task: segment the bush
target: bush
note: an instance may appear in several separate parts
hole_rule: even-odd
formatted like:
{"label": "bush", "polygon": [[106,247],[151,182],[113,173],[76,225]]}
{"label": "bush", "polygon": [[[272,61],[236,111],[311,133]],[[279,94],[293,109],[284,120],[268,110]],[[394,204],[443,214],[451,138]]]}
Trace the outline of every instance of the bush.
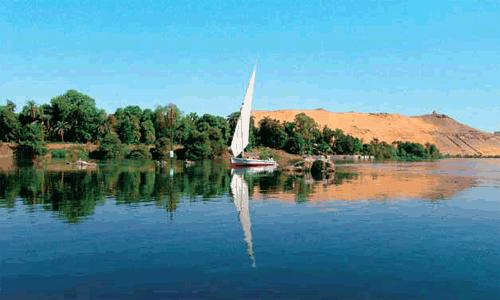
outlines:
{"label": "bush", "polygon": [[381,160],[392,159],[397,157],[397,150],[391,145],[385,142],[379,142],[379,140],[375,139],[370,142],[370,144],[366,144],[362,146],[362,153],[365,153],[373,156],[377,160]]}
{"label": "bush", "polygon": [[52,158],[57,159],[62,159],[66,158],[67,152],[66,154],[66,150],[62,149],[55,149],[50,151],[51,155]]}
{"label": "bush", "polygon": [[192,131],[185,145],[185,155],[187,159],[194,160],[200,160],[210,158],[212,155],[212,151],[210,147],[210,141],[207,133],[201,133],[197,131]]}
{"label": "bush", "polygon": [[120,159],[124,157],[127,151],[127,147],[123,146],[117,134],[113,132],[108,132],[101,141],[99,147],[93,155],[95,158],[106,159]]}
{"label": "bush", "polygon": [[87,160],[89,157],[89,151],[84,148],[85,147],[80,146],[76,146],[67,150],[67,156],[66,158],[73,161],[81,159],[82,160]]}
{"label": "bush", "polygon": [[164,160],[169,158],[170,144],[170,142],[168,138],[164,137],[157,139],[155,143],[155,147],[151,150],[152,157],[157,160]]}
{"label": "bush", "polygon": [[24,141],[20,142],[16,149],[16,155],[21,158],[31,158],[45,155],[47,153],[47,149],[42,143],[38,142],[29,142]]}
{"label": "bush", "polygon": [[259,129],[260,143],[265,146],[273,148],[281,149],[285,144],[287,139],[287,135],[284,128],[282,124],[280,124],[278,120],[271,119],[267,117],[259,121]]}
{"label": "bush", "polygon": [[428,143],[426,145],[426,151],[431,159],[438,159],[443,157],[443,156],[440,152],[436,145]]}
{"label": "bush", "polygon": [[335,143],[334,141],[333,151],[337,154],[343,154],[350,155],[359,153],[362,149],[362,144],[361,140],[350,135],[344,134],[342,130],[338,129],[334,131],[334,135]]}
{"label": "bush", "polygon": [[141,145],[134,149],[130,151],[130,152],[127,156],[128,159],[147,160],[152,158],[152,154],[150,152],[148,147],[143,145]]}
{"label": "bush", "polygon": [[261,151],[259,155],[259,159],[264,160],[270,159],[271,158],[275,160],[277,160],[277,156],[275,152],[267,149],[265,149]]}
{"label": "bush", "polygon": [[302,135],[293,132],[287,140],[284,149],[288,152],[294,154],[303,154],[305,150],[305,141]]}
{"label": "bush", "polygon": [[42,156],[47,153],[47,149],[43,140],[43,134],[42,127],[39,123],[35,122],[21,128],[19,137],[21,141],[20,141],[18,146],[16,150],[16,155],[19,157],[31,157]]}

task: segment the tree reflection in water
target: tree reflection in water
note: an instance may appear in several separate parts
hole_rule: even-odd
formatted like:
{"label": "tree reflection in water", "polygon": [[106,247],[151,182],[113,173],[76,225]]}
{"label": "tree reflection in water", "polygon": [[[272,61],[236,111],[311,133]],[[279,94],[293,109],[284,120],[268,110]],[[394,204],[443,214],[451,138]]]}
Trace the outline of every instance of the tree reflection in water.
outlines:
{"label": "tree reflection in water", "polygon": [[[226,163],[218,161],[210,161],[200,162],[191,167],[185,167],[180,163],[174,166],[175,171],[172,177],[169,173],[169,168],[164,169],[158,168],[153,163],[129,161],[125,162],[104,164],[94,169],[78,170],[61,162],[40,167],[24,166],[0,171],[0,207],[11,208],[20,203],[29,209],[41,208],[55,212],[57,216],[68,222],[74,223],[94,213],[96,206],[110,200],[122,205],[144,202],[155,203],[157,207],[164,209],[173,217],[176,210],[183,202],[196,201],[210,201],[215,198],[230,195],[231,173]],[[313,180],[310,176],[291,176],[278,172],[267,174],[245,174],[244,178],[248,186],[250,199],[274,199],[299,202],[305,201],[379,199],[389,197],[420,197],[426,199],[441,199],[473,185],[473,179],[469,178],[440,174],[418,172],[405,174],[394,174],[370,169],[366,170],[353,168],[346,171],[340,169],[328,178],[318,181]],[[404,185],[415,186],[414,191]]]}

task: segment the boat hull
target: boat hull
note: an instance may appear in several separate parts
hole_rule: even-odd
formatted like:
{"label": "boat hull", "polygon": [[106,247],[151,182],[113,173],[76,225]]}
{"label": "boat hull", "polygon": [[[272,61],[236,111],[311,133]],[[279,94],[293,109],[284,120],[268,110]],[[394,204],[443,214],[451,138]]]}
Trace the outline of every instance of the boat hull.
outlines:
{"label": "boat hull", "polygon": [[271,159],[265,160],[255,159],[243,158],[239,158],[231,157],[231,165],[234,167],[251,167],[272,166],[277,166],[277,162]]}

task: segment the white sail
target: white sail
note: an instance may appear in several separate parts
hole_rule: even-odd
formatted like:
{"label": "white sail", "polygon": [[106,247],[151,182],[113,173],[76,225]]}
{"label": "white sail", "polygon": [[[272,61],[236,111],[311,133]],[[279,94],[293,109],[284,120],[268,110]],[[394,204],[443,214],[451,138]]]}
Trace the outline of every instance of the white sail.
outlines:
{"label": "white sail", "polygon": [[242,153],[246,147],[249,143],[250,120],[254,86],[256,70],[256,67],[254,67],[252,74],[250,78],[243,103],[240,110],[240,113],[234,133],[231,145],[232,154],[235,157]]}
{"label": "white sail", "polygon": [[247,245],[247,252],[252,262],[252,267],[255,267],[256,265],[253,249],[251,226],[250,214],[249,209],[249,201],[248,186],[243,177],[243,175],[237,174],[233,174],[231,182],[231,190],[233,195],[234,201],[240,222],[244,235],[244,239]]}

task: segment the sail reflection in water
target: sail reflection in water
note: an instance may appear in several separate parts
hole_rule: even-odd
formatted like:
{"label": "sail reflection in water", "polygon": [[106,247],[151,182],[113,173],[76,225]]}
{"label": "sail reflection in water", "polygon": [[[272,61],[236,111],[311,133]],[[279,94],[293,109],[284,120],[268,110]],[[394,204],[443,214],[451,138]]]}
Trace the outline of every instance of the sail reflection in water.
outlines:
{"label": "sail reflection in water", "polygon": [[252,267],[256,267],[256,262],[254,254],[253,247],[251,227],[251,222],[249,208],[249,191],[248,186],[244,179],[242,174],[233,173],[231,181],[231,190],[233,197],[234,204],[238,213],[238,217],[242,227],[244,235],[244,239],[247,245],[247,251],[250,258],[252,262]]}

